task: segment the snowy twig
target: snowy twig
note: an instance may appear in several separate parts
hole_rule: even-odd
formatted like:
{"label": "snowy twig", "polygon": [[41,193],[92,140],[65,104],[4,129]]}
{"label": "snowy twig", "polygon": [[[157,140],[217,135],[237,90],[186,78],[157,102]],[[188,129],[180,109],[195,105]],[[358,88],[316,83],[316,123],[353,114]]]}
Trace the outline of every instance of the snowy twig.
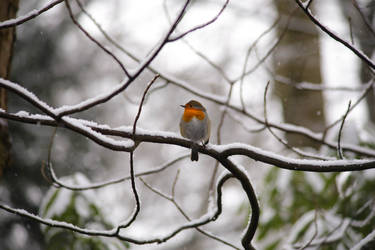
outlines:
{"label": "snowy twig", "polygon": [[351,101],[349,101],[348,107],[346,112],[343,117],[342,120],[339,131],[338,135],[337,150],[339,159],[344,159],[344,157],[341,146],[341,137],[343,128],[346,118],[350,111],[351,105]]}
{"label": "snowy twig", "polygon": [[323,91],[341,91],[356,92],[366,90],[370,83],[369,84],[365,84],[357,87],[334,87],[326,86],[322,84],[318,84],[309,82],[298,82],[298,84],[295,84],[295,82],[288,78],[284,76],[280,75],[274,75],[273,73],[273,78],[279,83],[286,85],[291,86],[299,90]]}
{"label": "snowy twig", "polygon": [[[318,212],[316,209],[314,212],[314,232],[310,239],[302,246],[297,250],[303,250],[310,246],[310,245],[315,238],[317,237],[318,233],[318,229],[317,218],[318,220],[317,216]],[[309,1],[311,2],[313,0]]]}
{"label": "snowy twig", "polygon": [[[33,214],[22,209],[16,209],[0,202],[0,209],[32,220],[51,227],[57,228],[61,228],[85,235],[96,236],[110,237],[117,238],[121,240],[140,245],[156,243],[161,243],[165,242],[175,236],[182,231],[204,225],[211,221],[216,219],[217,215],[221,213],[218,208],[213,212],[205,215],[195,220],[185,224],[164,235],[164,236],[153,238],[147,239],[145,238],[139,239],[127,236],[125,236],[119,232],[118,227],[116,227],[110,230],[97,230],[79,227],[69,223],[41,217]],[[221,200],[217,200],[218,204],[221,203]],[[220,195],[221,198],[221,192]]]}
{"label": "snowy twig", "polygon": [[324,32],[332,38],[338,42],[342,44],[349,49],[361,59],[371,68],[375,71],[375,63],[368,57],[362,52],[353,46],[348,42],[341,38],[332,31],[327,27],[322,24],[311,12],[308,8],[304,6],[304,2],[303,4],[300,0],[295,0],[296,2],[303,11],[310,19],[310,20]]}
{"label": "snowy twig", "polygon": [[[206,154],[217,159],[234,155],[241,155],[246,156],[254,160],[286,169],[293,170],[319,172],[331,172],[358,171],[368,169],[375,168],[375,159],[353,160],[331,160],[327,161],[313,160],[300,160],[282,156],[247,144],[239,143],[234,143],[223,145],[215,145],[209,144],[205,146],[196,145],[200,153]],[[191,148],[191,141],[183,138],[174,133],[168,132],[143,130],[139,129],[135,137],[136,141],[155,143],[160,143],[181,146],[187,148]],[[83,120],[68,118],[73,123],[79,123],[83,126],[87,126],[93,131],[100,135],[115,136],[132,139],[132,127],[123,127],[115,129]],[[58,123],[45,116],[41,116],[37,118],[32,116],[11,114],[7,113],[3,110],[0,110],[0,117],[24,122],[37,125],[44,125],[56,127]],[[131,146],[122,148],[113,140],[103,144],[100,139],[93,139],[94,134],[89,134],[87,137],[107,148],[117,151],[129,151]],[[364,150],[360,147],[353,148],[353,152]],[[366,154],[372,155],[372,150],[368,150]],[[67,124],[66,128],[75,130]],[[340,146],[344,149],[345,143]]]}
{"label": "snowy twig", "polygon": [[16,26],[24,23],[34,18],[47,11],[58,4],[64,1],[65,0],[54,0],[42,8],[38,10],[33,10],[28,13],[25,15],[18,17],[14,19],[10,19],[2,22],[0,22],[0,30],[3,29]]}
{"label": "snowy twig", "polygon": [[373,242],[373,241],[375,238],[375,230],[374,230],[364,238],[357,243],[357,244],[353,246],[350,250],[357,250],[364,249],[363,247],[367,245],[369,242]]}
{"label": "snowy twig", "polygon": [[[172,192],[171,196],[165,194],[159,190],[156,189],[149,184],[144,180],[141,177],[140,179],[146,187],[156,194],[165,199],[171,202],[176,208],[183,216],[186,220],[191,221],[191,219],[177,202],[175,199],[174,195],[174,191],[175,185],[177,181],[179,173],[179,171],[178,171],[175,179],[172,186]],[[204,235],[205,235],[210,238],[218,241],[226,245],[239,250],[239,248],[232,244],[216,236],[211,233],[204,230],[196,226],[196,230]],[[219,189],[221,189],[222,188],[217,185],[217,193],[219,193]],[[222,183],[220,181],[220,179],[218,183]],[[220,204],[216,205],[219,206],[219,205]]]}

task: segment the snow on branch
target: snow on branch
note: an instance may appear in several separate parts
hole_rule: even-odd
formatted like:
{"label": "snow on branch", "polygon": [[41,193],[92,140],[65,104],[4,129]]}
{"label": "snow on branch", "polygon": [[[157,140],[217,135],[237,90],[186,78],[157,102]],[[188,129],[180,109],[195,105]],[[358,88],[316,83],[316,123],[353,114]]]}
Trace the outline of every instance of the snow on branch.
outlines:
{"label": "snow on branch", "polygon": [[[246,156],[254,160],[269,164],[274,166],[291,170],[319,172],[332,172],[355,171],[375,168],[375,159],[349,160],[314,160],[296,159],[287,157],[249,145],[241,143],[231,143],[226,145],[217,145],[209,144],[205,146],[197,145],[199,152],[205,154],[209,155],[215,159],[226,158],[230,156],[239,155]],[[103,138],[103,136],[116,136],[124,138],[133,139],[132,133],[133,127],[127,127],[111,128],[107,125],[100,125],[94,122],[69,117],[65,117],[64,121],[68,121],[63,127],[76,131],[78,127],[85,131],[84,132],[78,131],[83,135],[105,147],[113,150],[122,151],[130,151],[131,144],[118,142],[112,139]],[[166,131],[154,131],[142,129],[137,126],[137,132],[134,137],[135,141],[139,142],[160,143],[180,146],[190,148],[192,142],[174,133]],[[14,114],[10,114],[0,109],[0,117],[29,123],[56,127],[60,124],[45,116],[33,115],[26,115],[24,112],[21,116]],[[344,149],[344,144],[340,146]]]}
{"label": "snow on branch", "polygon": [[[165,242],[172,238],[181,232],[185,230],[199,227],[217,219],[222,211],[222,187],[228,179],[234,177],[229,172],[218,181],[217,189],[216,202],[217,208],[209,211],[201,217],[184,224],[178,227],[166,234],[161,236],[147,239],[148,238],[134,238],[127,236],[123,235],[120,230],[122,226],[118,226],[110,230],[97,230],[86,228],[78,227],[70,223],[64,222],[59,221],[47,218],[43,218],[37,215],[31,213],[22,209],[13,208],[5,204],[0,203],[0,209],[8,212],[14,214],[36,221],[40,223],[51,227],[67,229],[77,233],[93,236],[113,237],[132,243],[142,245],[144,244],[161,243]],[[250,244],[246,246],[244,246],[246,250],[249,249],[253,249]]]}
{"label": "snow on branch", "polygon": [[35,9],[31,11],[25,15],[17,17],[18,18],[11,19],[1,22],[0,23],[0,30],[3,29],[16,26],[24,23],[34,18],[47,11],[58,4],[64,1],[65,0],[55,0],[53,1],[52,1],[42,8],[38,10]]}

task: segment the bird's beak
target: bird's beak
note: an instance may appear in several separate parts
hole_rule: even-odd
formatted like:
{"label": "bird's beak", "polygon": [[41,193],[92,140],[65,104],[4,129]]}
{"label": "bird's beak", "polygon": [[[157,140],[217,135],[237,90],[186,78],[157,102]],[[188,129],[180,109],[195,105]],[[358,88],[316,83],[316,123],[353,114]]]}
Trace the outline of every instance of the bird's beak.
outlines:
{"label": "bird's beak", "polygon": [[179,105],[184,108],[185,108],[185,105]]}

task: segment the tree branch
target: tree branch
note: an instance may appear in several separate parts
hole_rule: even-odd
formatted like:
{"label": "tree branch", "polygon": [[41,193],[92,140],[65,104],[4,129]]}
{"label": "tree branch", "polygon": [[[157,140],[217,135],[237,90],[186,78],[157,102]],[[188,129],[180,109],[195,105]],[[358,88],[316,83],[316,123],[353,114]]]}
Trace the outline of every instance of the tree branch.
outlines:
{"label": "tree branch", "polygon": [[3,29],[13,27],[24,23],[34,18],[47,11],[58,4],[59,4],[65,0],[55,0],[53,1],[52,1],[45,6],[43,7],[39,10],[33,10],[26,14],[27,15],[16,17],[18,18],[8,20],[1,22],[0,23],[0,30]]}
{"label": "tree branch", "polygon": [[306,8],[303,3],[299,0],[295,0],[298,5],[303,11],[317,27],[318,27],[325,33],[338,42],[342,44],[350,50],[360,58],[365,63],[371,68],[375,71],[375,63],[368,57],[362,52],[353,46],[348,42],[341,38],[332,31],[327,27],[322,24],[311,12],[307,5]]}

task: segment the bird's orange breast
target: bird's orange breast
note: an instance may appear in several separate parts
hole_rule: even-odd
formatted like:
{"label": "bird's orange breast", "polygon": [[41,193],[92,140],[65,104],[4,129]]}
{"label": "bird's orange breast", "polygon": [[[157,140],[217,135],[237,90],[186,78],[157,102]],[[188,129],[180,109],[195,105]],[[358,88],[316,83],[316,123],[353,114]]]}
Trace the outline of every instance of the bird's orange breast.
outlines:
{"label": "bird's orange breast", "polygon": [[194,117],[195,117],[200,120],[203,120],[205,118],[205,114],[202,110],[193,108],[185,108],[183,116],[183,120],[186,122],[192,121],[190,120]]}

